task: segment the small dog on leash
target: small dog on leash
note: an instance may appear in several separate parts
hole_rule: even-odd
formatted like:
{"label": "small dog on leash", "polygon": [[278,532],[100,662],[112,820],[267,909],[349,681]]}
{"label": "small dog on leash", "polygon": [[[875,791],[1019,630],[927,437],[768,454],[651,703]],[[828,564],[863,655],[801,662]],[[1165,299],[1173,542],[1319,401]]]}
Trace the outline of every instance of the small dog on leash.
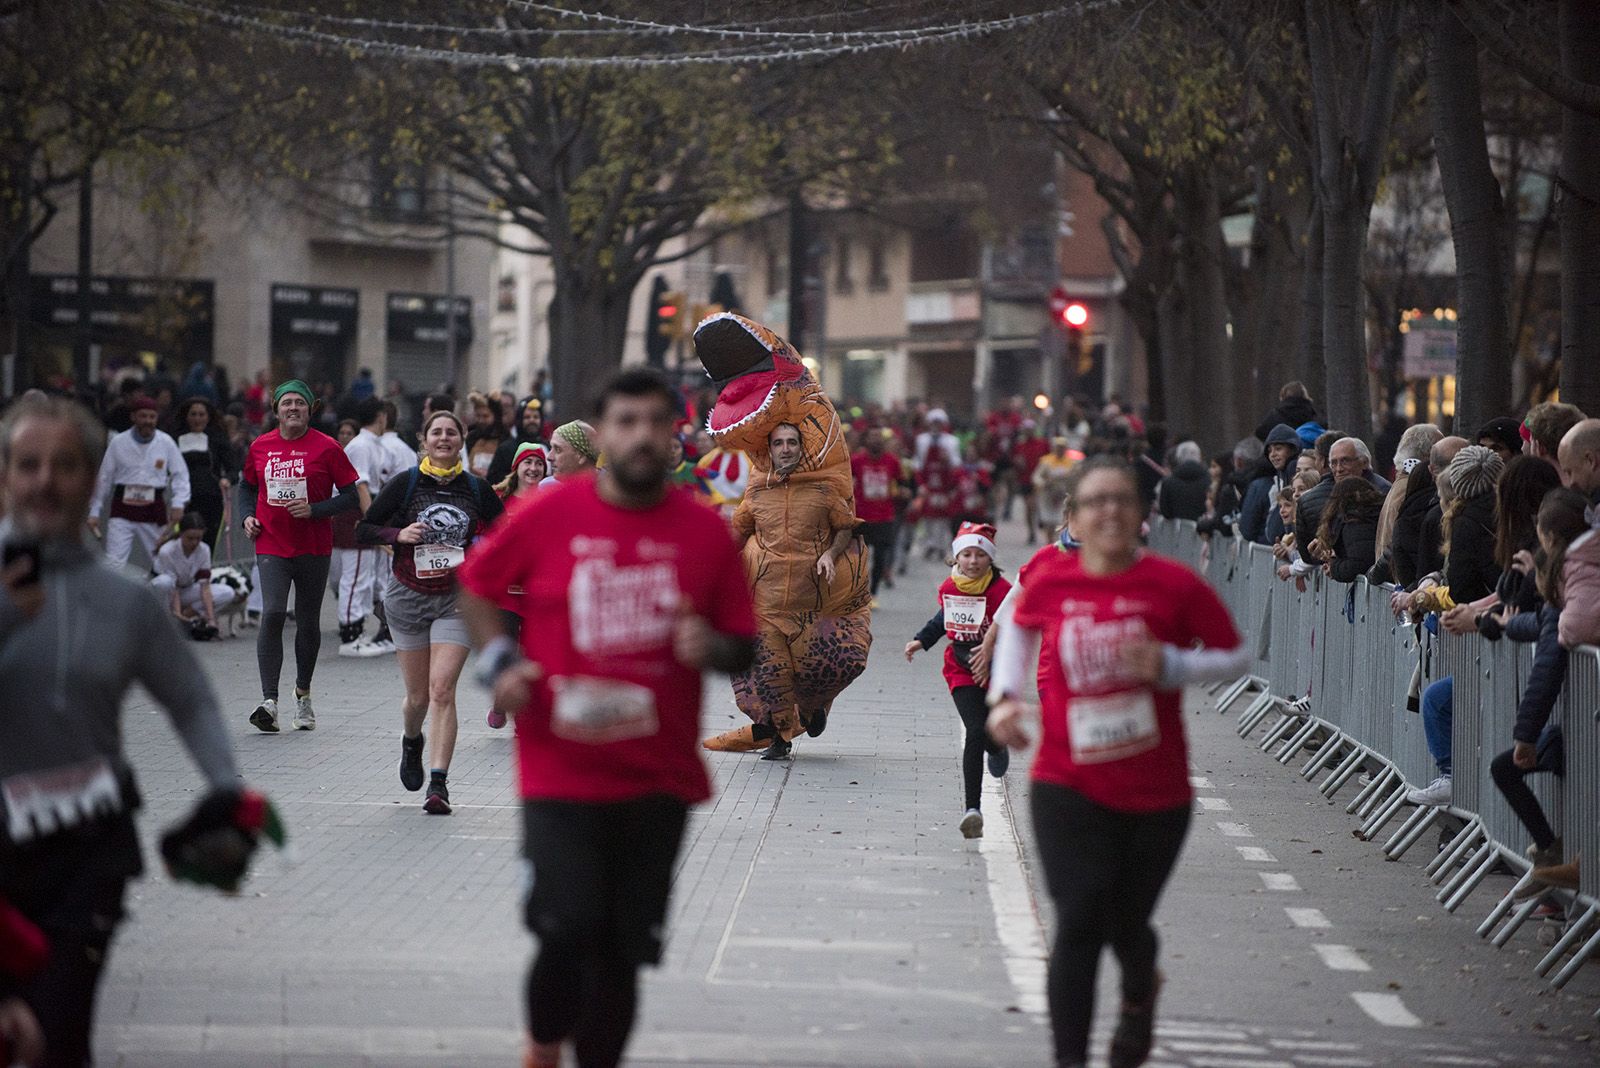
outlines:
{"label": "small dog on leash", "polygon": [[243,622],[246,609],[246,602],[253,589],[250,573],[236,567],[224,565],[212,569],[210,582],[225,584],[234,591],[235,596],[231,603],[217,612],[217,627],[226,638],[236,636]]}

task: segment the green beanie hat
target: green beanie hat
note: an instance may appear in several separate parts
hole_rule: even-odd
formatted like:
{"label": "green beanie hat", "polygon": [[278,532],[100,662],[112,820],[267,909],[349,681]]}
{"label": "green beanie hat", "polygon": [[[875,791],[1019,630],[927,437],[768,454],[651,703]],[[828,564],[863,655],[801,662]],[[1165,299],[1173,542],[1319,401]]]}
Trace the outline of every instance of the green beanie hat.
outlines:
{"label": "green beanie hat", "polygon": [[291,393],[300,394],[309,406],[315,405],[315,397],[310,387],[304,381],[297,379],[287,380],[275,389],[273,396],[273,407],[275,408],[284,395]]}

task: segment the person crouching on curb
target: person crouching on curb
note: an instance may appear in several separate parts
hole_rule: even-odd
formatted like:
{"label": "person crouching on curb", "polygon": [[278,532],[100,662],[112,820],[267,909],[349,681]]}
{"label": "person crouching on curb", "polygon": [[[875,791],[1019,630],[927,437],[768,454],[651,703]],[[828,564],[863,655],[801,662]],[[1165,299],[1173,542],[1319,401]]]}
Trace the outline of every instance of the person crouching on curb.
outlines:
{"label": "person crouching on curb", "polygon": [[953,569],[938,589],[939,610],[904,648],[909,663],[919,651],[930,649],[943,637],[949,637],[943,672],[965,729],[962,767],[966,810],[959,826],[964,838],[982,838],[981,777],[985,753],[991,775],[1002,778],[1009,764],[1009,751],[989,737],[985,725],[989,713],[984,690],[988,682],[988,659],[982,641],[1011,586],[996,566],[995,527],[987,524],[963,523],[952,544]]}

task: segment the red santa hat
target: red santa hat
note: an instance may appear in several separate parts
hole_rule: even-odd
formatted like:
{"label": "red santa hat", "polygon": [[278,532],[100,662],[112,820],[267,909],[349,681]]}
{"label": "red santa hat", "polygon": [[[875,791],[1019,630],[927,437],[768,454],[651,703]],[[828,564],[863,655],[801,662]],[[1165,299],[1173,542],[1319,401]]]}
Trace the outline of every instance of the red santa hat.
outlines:
{"label": "red santa hat", "polygon": [[970,547],[978,548],[987,554],[992,562],[997,559],[997,552],[994,540],[997,534],[996,528],[989,524],[965,522],[960,525],[952,544],[952,555],[957,555],[964,549]]}

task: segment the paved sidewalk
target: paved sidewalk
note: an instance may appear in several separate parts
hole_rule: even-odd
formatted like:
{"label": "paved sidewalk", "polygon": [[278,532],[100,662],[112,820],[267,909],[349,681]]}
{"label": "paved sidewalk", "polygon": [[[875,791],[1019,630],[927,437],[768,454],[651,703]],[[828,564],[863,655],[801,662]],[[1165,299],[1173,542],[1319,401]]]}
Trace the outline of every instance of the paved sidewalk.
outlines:
{"label": "paved sidewalk", "polygon": [[[679,866],[666,962],[647,976],[631,1065],[936,1066],[1047,1065],[1048,1029],[1040,1017],[1043,931],[1007,818],[1027,845],[1025,759],[984,800],[991,833],[981,846],[960,839],[959,725],[932,652],[907,666],[900,648],[931,611],[941,566],[916,562],[874,617],[875,644],[867,672],[841,699],[822,739],[799,739],[792,765],[715,755],[716,799],[694,815]],[[484,697],[464,682],[461,741],[451,779],[456,815],[430,818],[396,780],[400,682],[393,659],[339,660],[329,626],[317,683],[318,731],[263,737],[245,723],[256,692],[253,635],[202,647],[204,662],[224,694],[245,775],[283,806],[295,848],[289,861],[265,854],[242,895],[230,899],[173,884],[156,871],[134,886],[131,919],[116,945],[101,1004],[98,1049],[102,1063],[137,1067],[515,1065],[520,1033],[522,973],[532,944],[516,918],[521,873],[509,734],[483,725]],[[1482,889],[1456,917],[1442,912],[1420,876],[1421,848],[1397,865],[1350,837],[1351,821],[1292,773],[1259,753],[1195,695],[1190,723],[1202,796],[1184,858],[1159,914],[1168,977],[1157,1065],[1593,1064],[1600,985],[1592,968],[1559,995],[1531,976],[1532,932],[1498,953],[1471,933],[1492,891]],[[148,800],[142,826],[148,841],[192,805],[200,784],[161,715],[140,699],[126,713],[127,742]],[[1353,993],[1397,994],[1420,1027],[1383,1026],[1358,1004]],[[708,685],[706,733],[737,722],[725,679]],[[1351,973],[1326,966],[1314,944],[1346,945],[1372,970]],[[1275,863],[1245,860],[1220,823],[1243,823]],[[1018,528],[1007,527],[1001,550],[1009,571],[1026,559]],[[1332,927],[1295,927],[1285,907],[1317,908]],[[1102,970],[1101,1021],[1114,1009],[1114,965]],[[1272,889],[1255,869],[1292,877],[1299,890]]]}

